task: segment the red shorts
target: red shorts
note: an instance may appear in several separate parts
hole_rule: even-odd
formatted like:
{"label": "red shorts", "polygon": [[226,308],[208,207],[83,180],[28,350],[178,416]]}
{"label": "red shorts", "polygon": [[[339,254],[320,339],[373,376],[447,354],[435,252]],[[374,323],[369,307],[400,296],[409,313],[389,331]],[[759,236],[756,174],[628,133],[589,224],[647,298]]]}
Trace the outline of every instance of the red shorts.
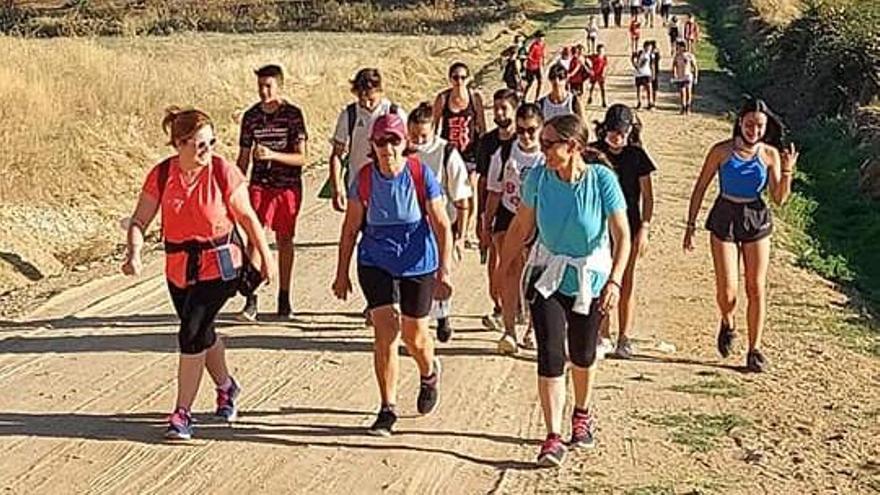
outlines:
{"label": "red shorts", "polygon": [[278,235],[293,237],[295,233],[297,219],[302,199],[302,188],[287,188],[281,189],[252,185],[249,188],[250,200],[259,219],[265,228],[269,228]]}

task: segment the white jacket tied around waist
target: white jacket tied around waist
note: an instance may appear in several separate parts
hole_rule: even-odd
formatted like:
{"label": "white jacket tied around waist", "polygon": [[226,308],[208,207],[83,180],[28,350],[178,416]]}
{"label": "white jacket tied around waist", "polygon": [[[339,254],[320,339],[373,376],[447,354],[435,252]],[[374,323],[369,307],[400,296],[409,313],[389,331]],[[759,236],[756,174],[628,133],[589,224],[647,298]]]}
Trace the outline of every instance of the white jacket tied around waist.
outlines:
{"label": "white jacket tied around waist", "polygon": [[579,289],[572,310],[578,314],[589,315],[591,301],[600,294],[593,294],[590,276],[591,272],[607,275],[611,272],[612,264],[612,257],[609,242],[607,236],[602,244],[589,255],[582,257],[572,257],[550,252],[540,241],[536,243],[530,255],[528,263],[530,271],[536,268],[543,270],[534,287],[543,298],[548,298],[559,289],[562,283],[567,267],[572,267],[577,273]]}

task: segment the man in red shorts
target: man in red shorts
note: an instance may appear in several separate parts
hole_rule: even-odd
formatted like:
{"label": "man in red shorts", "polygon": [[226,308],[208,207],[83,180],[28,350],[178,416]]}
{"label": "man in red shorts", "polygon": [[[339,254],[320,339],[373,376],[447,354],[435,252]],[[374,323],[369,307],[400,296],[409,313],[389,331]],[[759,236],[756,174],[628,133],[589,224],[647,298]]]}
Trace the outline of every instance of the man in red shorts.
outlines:
{"label": "man in red shorts", "polygon": [[596,46],[596,53],[588,57],[590,68],[590,85],[587,105],[592,104],[594,88],[598,85],[600,90],[602,105],[603,109],[607,106],[605,89],[606,71],[608,64],[608,60],[605,51],[604,45],[600,44]]}
{"label": "man in red shorts", "polygon": [[[256,70],[260,102],[245,112],[242,120],[237,164],[246,174],[252,160],[253,164],[249,189],[251,202],[263,226],[275,232],[279,264],[279,287],[277,313],[280,318],[289,318],[292,313],[290,298],[291,277],[294,260],[294,249],[293,242],[297,218],[302,200],[301,168],[306,164],[306,144],[308,139],[303,115],[300,109],[281,97],[281,90],[284,80],[283,71],[279,65],[268,65]],[[240,318],[253,322],[257,317],[257,295],[248,296]],[[249,246],[251,256],[257,255]]]}

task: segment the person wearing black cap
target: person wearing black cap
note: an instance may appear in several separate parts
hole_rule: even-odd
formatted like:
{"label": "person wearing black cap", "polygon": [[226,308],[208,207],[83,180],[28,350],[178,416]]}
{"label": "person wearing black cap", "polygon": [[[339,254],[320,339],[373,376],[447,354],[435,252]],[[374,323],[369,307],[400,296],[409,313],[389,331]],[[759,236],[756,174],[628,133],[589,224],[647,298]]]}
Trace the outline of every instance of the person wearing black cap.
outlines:
{"label": "person wearing black cap", "polygon": [[635,312],[634,302],[635,282],[635,266],[637,261],[644,256],[648,248],[650,227],[653,216],[654,204],[653,183],[651,175],[657,168],[641,144],[640,136],[642,128],[641,122],[630,108],[622,104],[614,104],[607,110],[604,121],[595,125],[598,141],[590,145],[604,153],[616,171],[627,206],[627,215],[632,241],[632,249],[622,281],[621,299],[618,309],[618,335],[617,344],[613,356],[623,359],[628,359],[632,356],[633,350],[629,335],[633,327]]}

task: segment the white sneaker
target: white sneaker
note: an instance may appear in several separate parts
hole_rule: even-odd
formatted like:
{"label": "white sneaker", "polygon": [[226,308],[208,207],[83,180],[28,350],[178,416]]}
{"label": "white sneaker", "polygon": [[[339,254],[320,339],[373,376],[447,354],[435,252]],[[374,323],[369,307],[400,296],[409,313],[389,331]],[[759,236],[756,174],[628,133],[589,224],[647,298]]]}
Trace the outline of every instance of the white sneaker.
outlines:
{"label": "white sneaker", "polygon": [[602,338],[597,346],[596,354],[597,359],[605,359],[606,355],[611,354],[615,348],[613,343],[610,338]]}
{"label": "white sneaker", "polygon": [[505,333],[498,342],[497,347],[499,353],[506,355],[515,355],[518,351],[518,346],[514,337],[510,335]]}

